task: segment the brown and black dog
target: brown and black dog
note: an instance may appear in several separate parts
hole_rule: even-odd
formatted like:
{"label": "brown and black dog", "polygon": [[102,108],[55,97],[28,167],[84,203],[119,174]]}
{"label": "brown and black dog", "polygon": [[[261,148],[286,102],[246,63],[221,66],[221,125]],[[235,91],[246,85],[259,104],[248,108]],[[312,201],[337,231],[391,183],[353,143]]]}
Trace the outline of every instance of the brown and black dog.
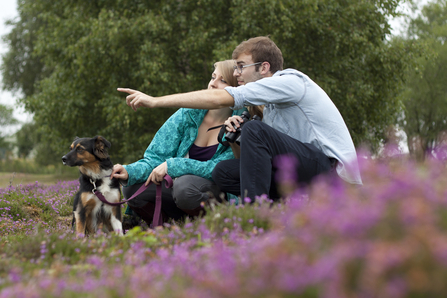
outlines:
{"label": "brown and black dog", "polygon": [[78,166],[81,174],[79,179],[80,185],[79,191],[76,193],[73,206],[73,218],[72,227],[76,226],[76,232],[83,235],[94,233],[102,227],[102,230],[108,232],[114,231],[120,235],[123,235],[120,206],[114,206],[103,204],[94,193],[95,190],[100,191],[109,202],[116,203],[120,201],[121,194],[119,182],[116,178],[111,179],[110,176],[112,172],[113,164],[106,150],[112,146],[106,139],[100,136],[96,136],[92,138],[80,138],[76,137],[70,147],[70,152],[62,157],[63,165],[74,166]]}

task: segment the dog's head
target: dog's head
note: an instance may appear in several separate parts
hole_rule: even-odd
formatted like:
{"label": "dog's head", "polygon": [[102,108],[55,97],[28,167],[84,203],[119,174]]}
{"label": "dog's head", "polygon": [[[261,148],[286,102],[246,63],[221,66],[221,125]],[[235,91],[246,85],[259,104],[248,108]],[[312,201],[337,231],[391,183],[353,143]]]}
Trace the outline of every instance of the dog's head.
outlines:
{"label": "dog's head", "polygon": [[98,164],[103,160],[108,159],[109,157],[107,149],[111,147],[111,143],[101,136],[96,136],[92,138],[80,138],[76,137],[70,147],[70,151],[62,157],[62,161],[64,165],[73,166],[84,166]]}

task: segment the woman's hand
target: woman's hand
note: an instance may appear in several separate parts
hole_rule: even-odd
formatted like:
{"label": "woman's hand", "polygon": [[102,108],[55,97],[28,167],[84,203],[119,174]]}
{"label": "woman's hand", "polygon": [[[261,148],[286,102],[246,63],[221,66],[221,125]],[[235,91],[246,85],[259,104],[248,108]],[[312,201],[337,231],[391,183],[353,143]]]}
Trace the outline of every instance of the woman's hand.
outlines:
{"label": "woman's hand", "polygon": [[127,170],[120,164],[117,164],[113,166],[113,167],[111,175],[111,178],[115,178],[126,181],[129,177]]}
{"label": "woman's hand", "polygon": [[145,184],[146,186],[152,181],[154,184],[159,185],[160,185],[163,180],[164,177],[167,173],[167,163],[166,161],[164,162],[155,168],[149,176]]}
{"label": "woman's hand", "polygon": [[229,132],[236,132],[236,128],[238,128],[240,127],[240,123],[242,123],[244,122],[242,118],[242,117],[235,115],[236,116],[229,117],[224,123],[226,126],[226,130]]}

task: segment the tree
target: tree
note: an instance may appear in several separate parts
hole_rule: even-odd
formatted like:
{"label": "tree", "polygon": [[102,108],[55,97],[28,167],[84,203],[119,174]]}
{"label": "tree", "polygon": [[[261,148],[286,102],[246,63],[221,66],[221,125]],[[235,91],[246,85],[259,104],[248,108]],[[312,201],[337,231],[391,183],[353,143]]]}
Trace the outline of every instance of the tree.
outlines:
{"label": "tree", "polygon": [[23,124],[21,128],[15,134],[16,140],[16,144],[18,152],[17,153],[19,157],[23,158],[27,158],[36,147],[36,145],[40,143],[40,139],[41,137],[35,124],[36,123],[30,122],[32,123],[27,123]]}
{"label": "tree", "polygon": [[13,113],[13,109],[4,105],[0,104],[0,155],[0,159],[4,159],[6,155],[6,152],[10,150],[10,145],[5,138],[9,135],[6,133],[8,126],[18,124],[18,120],[14,118]]}
{"label": "tree", "polygon": [[31,10],[20,9],[20,18],[16,20],[10,20],[6,21],[6,25],[12,27],[11,33],[3,37],[3,41],[8,45],[9,51],[3,55],[3,63],[0,67],[2,72],[3,88],[13,92],[20,92],[27,96],[32,96],[35,92],[35,84],[43,78],[51,73],[50,71],[45,69],[45,65],[42,61],[42,57],[38,56],[34,51],[35,44],[38,37],[38,29],[42,27],[43,23],[37,11]]}
{"label": "tree", "polygon": [[[130,0],[99,1],[63,0],[54,2],[42,0],[20,0],[19,5],[20,18],[13,23],[15,31],[6,37],[6,42],[25,35],[32,29],[34,39],[25,47],[19,47],[20,43],[10,42],[10,52],[18,53],[22,65],[43,63],[27,81],[33,83],[32,93],[27,92],[22,100],[27,110],[33,113],[36,124],[42,132],[42,140],[60,155],[75,136],[90,136],[101,134],[112,142],[112,156],[115,162],[131,162],[140,156],[159,127],[173,111],[172,109],[139,110],[136,114],[124,104],[124,95],[117,92],[115,87],[130,87],[155,96],[196,90],[205,88],[215,60],[229,59],[235,46],[245,39],[260,35],[269,35],[283,51],[286,66],[302,70],[323,87],[338,107],[345,119],[356,144],[364,142],[377,145],[388,125],[394,123],[400,107],[396,94],[408,61],[406,54],[414,51],[411,44],[403,43],[396,45],[387,43],[385,37],[390,33],[387,18],[396,14],[396,8],[400,1],[392,0],[359,1],[355,0],[266,0],[261,2],[252,0],[176,0],[152,1]],[[7,89],[26,87],[13,82],[22,82],[26,72],[12,72],[13,63],[9,63],[13,55],[3,57],[5,64],[3,71],[14,74],[15,79],[4,82]],[[31,15],[34,27],[26,29]]]}
{"label": "tree", "polygon": [[0,136],[5,136],[4,131],[5,131],[5,127],[12,125],[18,124],[18,120],[14,118],[13,113],[13,109],[10,107],[0,104],[0,127],[2,127],[2,129],[0,132]]}
{"label": "tree", "polygon": [[408,31],[408,38],[425,45],[427,52],[426,56],[418,59],[417,68],[410,69],[407,74],[408,78],[402,96],[405,109],[405,115],[401,121],[402,126],[407,135],[410,153],[420,159],[424,159],[425,155],[446,142],[445,135],[447,131],[447,85],[445,81],[447,76],[447,0],[437,0],[439,1],[427,4],[422,10],[421,14],[411,21]]}

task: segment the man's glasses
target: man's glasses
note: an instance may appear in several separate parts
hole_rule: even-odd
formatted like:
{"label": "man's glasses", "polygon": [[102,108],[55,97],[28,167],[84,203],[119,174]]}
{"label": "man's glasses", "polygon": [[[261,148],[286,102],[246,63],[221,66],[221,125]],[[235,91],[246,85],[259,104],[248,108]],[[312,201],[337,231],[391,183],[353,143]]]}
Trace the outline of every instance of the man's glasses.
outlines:
{"label": "man's glasses", "polygon": [[235,71],[236,69],[240,75],[241,74],[244,67],[245,68],[250,66],[259,65],[257,64],[262,64],[262,62],[258,62],[256,63],[245,65],[236,65],[233,67]]}

